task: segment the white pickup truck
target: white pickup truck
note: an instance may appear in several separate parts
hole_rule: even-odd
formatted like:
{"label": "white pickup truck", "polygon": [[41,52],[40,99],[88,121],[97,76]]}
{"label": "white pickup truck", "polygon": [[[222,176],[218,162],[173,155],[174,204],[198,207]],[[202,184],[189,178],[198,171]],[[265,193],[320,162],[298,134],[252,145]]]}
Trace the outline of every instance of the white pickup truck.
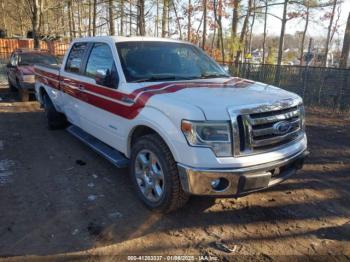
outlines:
{"label": "white pickup truck", "polygon": [[63,128],[68,126],[67,130],[119,167],[129,166],[129,172],[139,198],[151,209],[166,212],[182,207],[191,195],[208,195],[218,197],[237,197],[275,185],[292,175],[303,166],[304,157],[308,154],[302,100],[299,96],[276,87],[228,75],[219,65],[199,48],[189,43],[167,39],[130,37],[92,37],[74,40],[63,60],[61,68],[37,66],[35,70],[36,78],[36,97],[45,109],[49,128]]}

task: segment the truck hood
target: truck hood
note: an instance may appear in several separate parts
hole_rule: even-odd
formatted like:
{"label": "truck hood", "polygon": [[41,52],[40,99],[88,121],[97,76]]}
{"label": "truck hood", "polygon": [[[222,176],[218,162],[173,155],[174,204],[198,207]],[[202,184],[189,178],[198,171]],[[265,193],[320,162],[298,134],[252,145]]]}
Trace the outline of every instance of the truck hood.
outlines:
{"label": "truck hood", "polygon": [[202,110],[207,120],[229,120],[228,108],[249,108],[264,104],[273,104],[288,99],[295,99],[302,100],[299,96],[295,94],[273,86],[247,80],[236,78],[232,78],[231,80],[223,79],[213,82],[202,82],[178,83],[163,89],[161,96],[155,96],[161,101],[162,99],[164,103],[160,103],[161,109],[167,108],[167,104],[179,102],[179,105],[195,106]]}

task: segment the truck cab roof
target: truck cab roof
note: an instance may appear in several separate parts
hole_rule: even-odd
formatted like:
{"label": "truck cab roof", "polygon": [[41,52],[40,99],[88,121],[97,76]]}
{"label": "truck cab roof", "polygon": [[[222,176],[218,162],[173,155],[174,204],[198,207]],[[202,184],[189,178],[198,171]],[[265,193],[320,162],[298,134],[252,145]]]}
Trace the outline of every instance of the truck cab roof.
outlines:
{"label": "truck cab roof", "polygon": [[72,41],[75,42],[92,42],[96,41],[111,42],[127,42],[134,41],[138,42],[145,41],[169,42],[180,43],[184,43],[191,44],[191,43],[184,41],[180,40],[176,40],[168,38],[152,37],[148,37],[134,36],[130,37],[126,36],[97,36],[93,37],[89,37],[77,38]]}

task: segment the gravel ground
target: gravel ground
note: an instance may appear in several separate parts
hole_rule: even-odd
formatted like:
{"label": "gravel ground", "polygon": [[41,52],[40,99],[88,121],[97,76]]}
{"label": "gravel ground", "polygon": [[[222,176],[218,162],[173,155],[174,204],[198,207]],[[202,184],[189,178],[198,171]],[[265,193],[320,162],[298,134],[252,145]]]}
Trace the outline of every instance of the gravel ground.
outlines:
{"label": "gravel ground", "polygon": [[65,131],[49,131],[46,127],[45,116],[36,102],[17,103],[14,95],[9,93],[7,89],[0,90],[0,260],[67,260],[126,260],[125,255],[201,255],[208,259],[227,260],[286,260],[305,259],[350,261],[350,114],[336,115],[323,111],[307,110],[307,129],[311,154],[303,170],[287,181],[273,188],[238,199],[217,199],[193,197],[186,207],[171,214],[163,215],[152,213],[141,204],[134,193],[126,170],[116,168]]}

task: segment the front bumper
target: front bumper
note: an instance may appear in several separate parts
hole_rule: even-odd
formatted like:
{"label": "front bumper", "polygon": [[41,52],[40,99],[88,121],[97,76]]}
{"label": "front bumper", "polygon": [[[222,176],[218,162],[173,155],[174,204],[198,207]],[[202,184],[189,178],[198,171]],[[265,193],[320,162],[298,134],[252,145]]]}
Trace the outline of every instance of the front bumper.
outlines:
{"label": "front bumper", "polygon": [[232,169],[206,169],[194,168],[180,164],[178,166],[179,174],[183,190],[188,193],[195,195],[231,196],[241,196],[249,193],[267,188],[277,184],[283,181],[292,175],[296,173],[297,170],[302,168],[304,159],[309,153],[306,149],[296,154],[280,160],[259,165]]}

